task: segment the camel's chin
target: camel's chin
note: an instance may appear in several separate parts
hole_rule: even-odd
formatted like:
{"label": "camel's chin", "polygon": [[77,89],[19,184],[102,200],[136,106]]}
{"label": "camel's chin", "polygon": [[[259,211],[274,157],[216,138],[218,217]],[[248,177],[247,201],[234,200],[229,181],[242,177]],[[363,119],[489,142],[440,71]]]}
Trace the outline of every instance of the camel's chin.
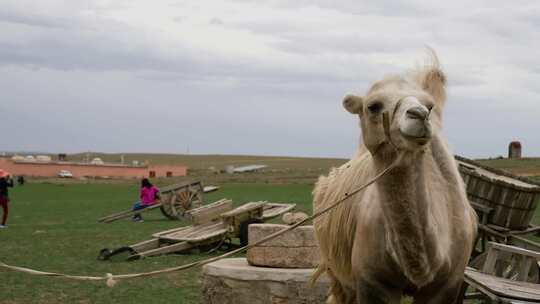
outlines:
{"label": "camel's chin", "polygon": [[432,137],[418,137],[410,139],[411,140],[420,146],[422,146],[426,145],[430,142],[431,138]]}
{"label": "camel's chin", "polygon": [[404,138],[408,143],[412,143],[414,145],[422,146],[426,145],[430,142],[432,137],[430,131],[429,134],[425,133],[424,133],[420,136],[410,135],[402,133],[402,135]]}

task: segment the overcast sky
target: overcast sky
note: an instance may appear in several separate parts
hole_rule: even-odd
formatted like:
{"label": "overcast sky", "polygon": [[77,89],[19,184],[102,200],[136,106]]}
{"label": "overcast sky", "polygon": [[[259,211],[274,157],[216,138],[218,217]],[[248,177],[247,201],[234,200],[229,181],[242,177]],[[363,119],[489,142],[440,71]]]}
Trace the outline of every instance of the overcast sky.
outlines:
{"label": "overcast sky", "polygon": [[277,0],[273,1],[223,0],[194,1],[100,0],[2,0],[0,6],[0,118],[4,126],[0,143],[0,150],[27,150],[57,152],[99,151],[106,152],[157,152],[211,154],[240,154],[349,157],[356,151],[360,131],[355,117],[342,110],[341,101],[346,93],[364,94],[371,83],[386,74],[405,71],[424,61],[426,44],[437,50],[449,81],[449,98],[446,110],[445,132],[455,153],[471,157],[506,155],[509,140],[521,140],[525,156],[540,156],[540,0],[496,1],[455,0],[451,1],[330,1]]}

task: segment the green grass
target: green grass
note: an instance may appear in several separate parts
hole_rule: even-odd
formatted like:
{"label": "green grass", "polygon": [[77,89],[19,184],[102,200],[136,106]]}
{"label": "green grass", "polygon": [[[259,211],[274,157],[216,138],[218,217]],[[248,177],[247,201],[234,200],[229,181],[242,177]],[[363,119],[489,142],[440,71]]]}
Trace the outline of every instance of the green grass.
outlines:
{"label": "green grass", "polygon": [[[121,220],[108,224],[97,223],[96,218],[129,208],[137,196],[137,181],[130,183],[107,184],[103,183],[74,184],[33,183],[13,189],[8,229],[0,230],[0,261],[13,265],[23,266],[40,270],[73,274],[102,276],[107,273],[121,274],[142,272],[175,266],[206,258],[207,254],[190,254],[161,256],[133,262],[101,262],[96,259],[99,250],[104,247],[115,248],[148,239],[152,233],[180,226],[181,222],[166,220],[158,210],[144,213],[145,223],[134,223],[128,220]],[[0,269],[0,303],[10,304],[19,303],[199,303],[200,269],[152,277],[120,281],[115,288],[107,288],[104,282],[82,282],[55,278],[39,277]],[[313,186],[309,184],[225,184],[219,191],[205,195],[206,203],[223,198],[231,198],[237,206],[248,201],[265,200],[296,203],[299,210],[311,213],[311,191]],[[534,222],[540,223],[540,209],[538,207]]]}
{"label": "green grass", "polygon": [[[207,254],[172,255],[131,262],[103,262],[95,260],[99,251],[103,247],[114,248],[148,239],[152,233],[176,227],[182,223],[167,220],[156,210],[144,214],[145,222],[138,223],[122,220],[108,224],[97,223],[96,218],[129,208],[137,193],[137,185],[121,184],[28,184],[23,187],[15,187],[11,193],[12,200],[7,229],[0,230],[0,260],[8,264],[27,267],[45,271],[60,272],[79,275],[103,275],[110,272],[116,274],[150,271],[182,264],[207,257]],[[122,281],[115,288],[109,288],[102,282],[81,282],[55,278],[39,277],[0,269],[0,303],[198,303],[200,269],[193,269],[186,272]],[[225,197],[233,199],[236,204],[256,200],[284,201],[297,203],[300,210],[311,212],[311,185],[301,185],[231,184],[223,187],[220,191],[206,195],[206,201],[210,202]]]}

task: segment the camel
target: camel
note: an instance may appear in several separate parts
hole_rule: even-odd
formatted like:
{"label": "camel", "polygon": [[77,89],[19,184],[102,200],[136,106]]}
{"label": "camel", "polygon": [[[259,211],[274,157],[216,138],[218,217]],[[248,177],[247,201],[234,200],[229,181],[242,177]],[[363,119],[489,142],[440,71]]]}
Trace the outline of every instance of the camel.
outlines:
{"label": "camel", "polygon": [[472,250],[476,233],[477,217],[467,198],[463,182],[458,172],[456,163],[441,132],[443,110],[446,100],[446,77],[441,68],[436,54],[433,50],[430,55],[430,63],[401,75],[388,76],[372,85],[365,96],[347,95],[343,101],[344,109],[359,117],[362,137],[359,152],[349,161],[340,167],[332,169],[328,176],[321,176],[315,186],[313,193],[314,213],[324,209],[347,195],[394,162],[396,166],[364,191],[356,193],[333,210],[313,221],[321,253],[321,261],[314,279],[325,271],[332,281],[327,303],[345,304],[352,303],[370,304],[383,303],[399,303],[403,295],[412,295],[415,304],[456,303],[466,266]]}

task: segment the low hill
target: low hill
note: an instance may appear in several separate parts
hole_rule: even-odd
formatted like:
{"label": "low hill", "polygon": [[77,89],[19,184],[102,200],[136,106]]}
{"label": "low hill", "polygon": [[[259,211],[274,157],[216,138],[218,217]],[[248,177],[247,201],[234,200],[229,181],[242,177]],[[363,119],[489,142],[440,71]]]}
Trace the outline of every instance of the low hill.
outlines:
{"label": "low hill", "polygon": [[484,165],[500,169],[505,170],[517,175],[530,177],[534,177],[538,180],[540,180],[540,158],[525,158],[517,159],[499,158],[497,159],[482,159],[476,160],[480,163]]}
{"label": "low hill", "polygon": [[[212,175],[210,168],[220,171],[231,165],[235,167],[256,164],[267,165],[264,174],[253,174],[248,177],[230,177],[226,179],[238,179],[239,182],[257,180],[255,181],[282,182],[290,182],[297,181],[314,182],[319,175],[328,173],[331,168],[345,163],[348,159],[332,158],[320,158],[273,156],[231,155],[196,155],[174,154],[140,153],[79,153],[68,155],[68,160],[79,161],[89,158],[90,160],[97,157],[106,162],[120,162],[123,154],[125,163],[131,163],[135,160],[141,162],[146,161],[153,164],[181,164],[190,167],[190,176],[207,179]],[[508,171],[517,175],[530,177],[540,181],[540,158],[530,158],[514,159],[498,158],[496,159],[481,159],[475,160],[484,165]]]}
{"label": "low hill", "polygon": [[[205,170],[212,166],[219,170],[231,165],[235,167],[256,164],[267,165],[271,169],[292,169],[328,169],[334,166],[338,166],[347,161],[346,159],[330,158],[313,158],[299,157],[265,156],[235,155],[195,155],[173,154],[147,154],[127,153],[121,154],[117,153],[113,154],[99,153],[89,153],[88,156],[91,159],[98,157],[107,162],[121,162],[121,155],[124,155],[124,163],[131,163],[135,160],[140,162],[147,161],[152,164],[180,164],[188,166],[192,170]],[[86,152],[85,153],[73,154],[68,155],[68,160],[84,160],[87,156]]]}

